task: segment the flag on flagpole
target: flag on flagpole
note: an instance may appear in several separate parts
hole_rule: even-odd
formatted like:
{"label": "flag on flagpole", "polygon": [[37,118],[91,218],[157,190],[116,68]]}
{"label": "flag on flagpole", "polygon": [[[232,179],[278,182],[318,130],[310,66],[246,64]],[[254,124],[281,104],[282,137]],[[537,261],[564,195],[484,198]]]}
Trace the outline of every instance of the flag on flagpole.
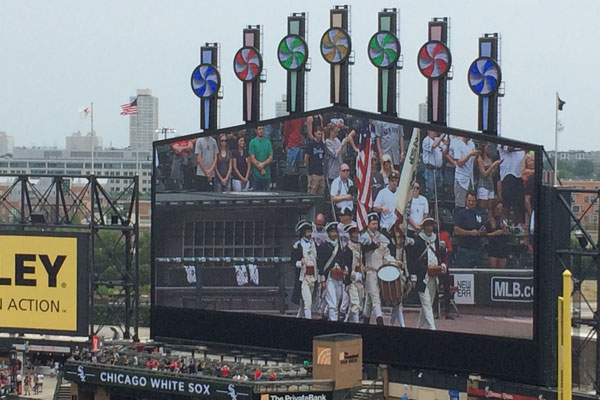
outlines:
{"label": "flag on flagpole", "polygon": [[564,106],[566,103],[565,101],[561,100],[557,93],[556,97],[557,105],[557,110],[558,110],[562,111]]}
{"label": "flag on flagpole", "polygon": [[80,117],[82,119],[86,119],[90,113],[91,111],[90,107],[88,106],[86,107],[80,107],[78,111],[79,111]]}
{"label": "flag on flagpole", "polygon": [[122,104],[120,107],[122,108],[120,115],[126,115],[137,114],[137,97],[133,102],[129,103]]}
{"label": "flag on flagpole", "polygon": [[396,208],[395,212],[398,219],[399,223],[407,224],[407,209],[410,203],[412,196],[412,187],[416,178],[416,171],[419,160],[420,144],[420,129],[414,129],[409,144],[406,157],[403,166],[398,187],[396,191]]}
{"label": "flag on flagpole", "polygon": [[357,197],[357,223],[359,231],[366,229],[368,222],[367,216],[371,209],[373,200],[372,197],[372,148],[370,126],[369,121],[364,121],[361,125],[358,138],[359,150],[356,162],[356,175]]}

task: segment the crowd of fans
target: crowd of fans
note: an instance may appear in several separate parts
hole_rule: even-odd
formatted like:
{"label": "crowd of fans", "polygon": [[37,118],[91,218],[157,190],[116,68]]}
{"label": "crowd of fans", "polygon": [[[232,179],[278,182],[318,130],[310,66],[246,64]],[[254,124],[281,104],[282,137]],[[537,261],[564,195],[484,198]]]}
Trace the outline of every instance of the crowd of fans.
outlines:
{"label": "crowd of fans", "polygon": [[[456,245],[457,264],[461,266],[484,266],[481,260],[487,258],[489,267],[506,267],[511,249],[531,254],[532,247],[527,235],[532,228],[535,190],[535,155],[526,150],[434,131],[422,131],[416,181],[410,190],[413,194],[407,226],[409,233],[420,230],[419,222],[428,216],[437,217],[441,227],[450,232]],[[322,210],[330,219],[339,219],[343,209],[356,210],[356,158],[359,148],[357,132],[366,125],[362,119],[333,113],[329,115],[315,115],[257,127],[254,132],[240,131],[195,139],[188,139],[170,144],[169,151],[171,158],[169,181],[180,190],[218,191],[253,191],[284,190],[292,183],[295,190],[323,196],[332,206]],[[408,140],[402,125],[370,119],[367,126],[370,131],[372,154],[371,182],[372,198],[375,203],[378,195],[389,183],[390,173],[402,174]],[[384,221],[389,213],[376,209]],[[522,265],[517,254],[513,265]]]}
{"label": "crowd of fans", "polygon": [[[268,363],[241,357],[235,357],[227,361],[221,355],[213,354],[199,354],[185,350],[170,350],[155,346],[147,348],[139,342],[133,345],[113,346],[103,346],[99,351],[80,350],[76,347],[72,355],[73,361],[83,361],[95,364],[140,368],[152,371],[200,376],[207,376],[231,379],[238,382],[275,381],[282,378],[309,378],[309,367],[305,365],[301,366],[288,363]],[[197,358],[198,354],[202,358]]]}

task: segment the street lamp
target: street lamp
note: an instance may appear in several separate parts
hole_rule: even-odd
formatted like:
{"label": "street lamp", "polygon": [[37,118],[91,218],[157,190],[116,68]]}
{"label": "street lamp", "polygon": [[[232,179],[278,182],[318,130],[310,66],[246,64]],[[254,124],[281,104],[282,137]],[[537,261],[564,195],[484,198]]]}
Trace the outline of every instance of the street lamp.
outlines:
{"label": "street lamp", "polygon": [[162,127],[161,129],[157,129],[156,128],[155,133],[161,133],[164,135],[164,139],[166,139],[168,133],[176,133],[176,129],[172,129],[167,127]]}

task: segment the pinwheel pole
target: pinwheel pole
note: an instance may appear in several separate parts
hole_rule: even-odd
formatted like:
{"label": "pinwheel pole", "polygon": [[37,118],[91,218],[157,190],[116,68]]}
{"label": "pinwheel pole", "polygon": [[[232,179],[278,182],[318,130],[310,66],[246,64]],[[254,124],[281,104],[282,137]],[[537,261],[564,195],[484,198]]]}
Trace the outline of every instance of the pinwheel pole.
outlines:
{"label": "pinwheel pole", "polygon": [[447,44],[448,19],[444,17],[442,18],[434,18],[428,25],[428,36],[429,40],[426,44],[422,46],[418,54],[418,65],[421,72],[428,80],[428,121],[439,125],[446,126],[447,122],[447,87],[448,75],[451,65],[451,54]]}
{"label": "pinwheel pole", "polygon": [[304,111],[305,99],[305,72],[308,71],[306,64],[308,59],[308,46],[305,40],[306,30],[306,17],[305,13],[296,13],[288,17],[288,33],[280,42],[278,48],[278,60],[280,64],[287,72],[287,100],[286,109],[291,114],[300,113]]}
{"label": "pinwheel pole", "polygon": [[[478,130],[491,135],[498,136],[499,134],[498,102],[502,94],[499,90],[494,90],[488,96],[479,96],[478,105]],[[487,57],[498,63],[498,59],[499,37],[498,33],[490,33],[479,38],[479,58]],[[491,80],[498,79],[497,86],[501,84],[500,76],[496,77],[489,75],[486,77]],[[488,72],[493,73],[493,71]]]}
{"label": "pinwheel pole", "polygon": [[349,10],[348,6],[336,6],[330,12],[330,28],[322,35],[320,46],[321,54],[326,62],[331,65],[330,70],[330,100],[332,104],[349,107],[349,72],[351,48],[351,39],[348,32],[349,22]]}
{"label": "pinwheel pole", "polygon": [[396,35],[397,29],[397,10],[394,8],[390,9],[385,9],[378,14],[378,25],[379,31],[373,35],[369,41],[368,50],[368,56],[370,61],[378,70],[378,111],[383,114],[388,115],[397,116],[397,81],[398,61],[400,57],[400,43]]}
{"label": "pinwheel pole", "polygon": [[260,118],[260,87],[263,64],[262,56],[260,52],[260,26],[249,26],[243,30],[243,47],[237,51],[234,57],[234,72],[237,78],[243,82],[243,120],[247,122],[257,122]]}
{"label": "pinwheel pole", "polygon": [[219,97],[219,91],[221,82],[218,67],[218,43],[206,43],[200,50],[201,64],[196,67],[192,73],[191,82],[192,89],[195,95],[199,97],[200,101],[200,128],[204,130],[213,130],[218,128],[218,116],[217,112],[218,108],[217,104]]}

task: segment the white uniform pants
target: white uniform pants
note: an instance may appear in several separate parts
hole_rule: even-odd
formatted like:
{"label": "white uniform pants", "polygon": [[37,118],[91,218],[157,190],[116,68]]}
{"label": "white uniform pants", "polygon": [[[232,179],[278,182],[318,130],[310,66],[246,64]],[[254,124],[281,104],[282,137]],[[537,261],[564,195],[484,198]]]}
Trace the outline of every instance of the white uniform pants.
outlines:
{"label": "white uniform pants", "polygon": [[366,273],[366,278],[365,293],[366,291],[364,313],[365,318],[370,318],[371,314],[371,311],[374,311],[376,317],[382,316],[380,294],[378,284],[377,271],[373,270],[368,270]]}
{"label": "white uniform pants", "polygon": [[355,281],[350,284],[348,290],[349,299],[350,303],[350,314],[355,315],[360,315],[361,311],[363,307],[364,295],[364,286],[362,281]]}
{"label": "white uniform pants", "polygon": [[342,298],[343,286],[343,281],[330,278],[327,280],[326,293],[326,300],[328,312],[328,319],[331,321],[337,321],[338,319],[339,306],[340,306]]}
{"label": "white uniform pants", "polygon": [[437,292],[437,278],[433,277],[427,277],[427,281],[426,286],[424,292],[419,292],[419,296],[421,304],[421,308],[417,325],[417,328],[424,328],[432,330],[436,330],[434,317],[433,312],[433,303],[435,299]]}
{"label": "white uniform pants", "polygon": [[312,305],[313,295],[316,278],[314,275],[304,275],[301,285],[301,291],[302,301],[304,308],[304,314],[305,318],[312,318],[312,310],[311,312]]}

